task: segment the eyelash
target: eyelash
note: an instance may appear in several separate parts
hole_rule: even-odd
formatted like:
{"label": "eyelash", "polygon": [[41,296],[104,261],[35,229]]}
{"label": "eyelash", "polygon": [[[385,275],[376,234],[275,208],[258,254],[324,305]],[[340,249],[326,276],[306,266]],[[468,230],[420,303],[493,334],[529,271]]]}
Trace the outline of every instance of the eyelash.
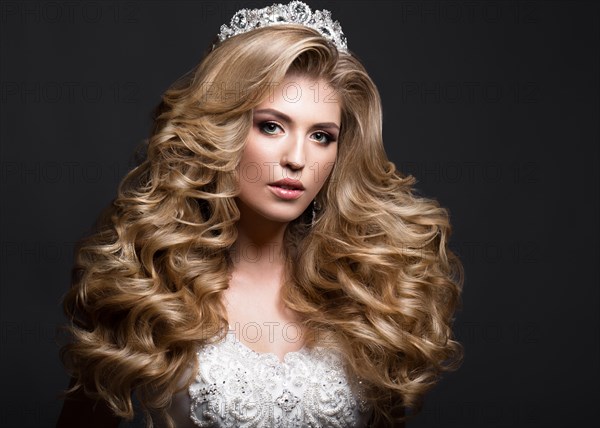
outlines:
{"label": "eyelash", "polygon": [[[320,144],[327,145],[335,141],[334,137],[329,134],[329,133],[322,131],[318,131],[314,133],[317,134],[321,134],[325,136],[327,140],[328,141],[322,142],[320,142]],[[264,134],[269,135],[275,135],[268,132],[266,132],[262,129],[267,125],[274,125],[280,128],[281,128],[281,126],[274,122],[270,121],[260,122],[259,127]]]}

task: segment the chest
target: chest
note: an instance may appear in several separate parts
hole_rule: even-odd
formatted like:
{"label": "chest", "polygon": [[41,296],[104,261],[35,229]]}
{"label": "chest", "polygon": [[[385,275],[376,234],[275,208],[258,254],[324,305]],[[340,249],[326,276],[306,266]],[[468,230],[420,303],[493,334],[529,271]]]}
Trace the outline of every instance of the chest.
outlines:
{"label": "chest", "polygon": [[223,342],[206,346],[198,353],[199,369],[195,380],[188,390],[190,403],[190,419],[197,427],[364,427],[371,410],[363,398],[361,384],[345,372],[340,356],[330,349],[318,347],[310,349],[303,347],[299,351],[287,353],[282,362],[273,354],[259,354],[238,341],[230,331]]}
{"label": "chest", "polygon": [[277,291],[263,290],[250,290],[239,287],[233,287],[223,292],[223,301],[227,314],[229,329],[235,336],[237,340],[256,352],[275,354],[279,360],[283,360],[284,356],[288,353],[300,350],[304,342],[304,331],[300,317],[284,305]]}

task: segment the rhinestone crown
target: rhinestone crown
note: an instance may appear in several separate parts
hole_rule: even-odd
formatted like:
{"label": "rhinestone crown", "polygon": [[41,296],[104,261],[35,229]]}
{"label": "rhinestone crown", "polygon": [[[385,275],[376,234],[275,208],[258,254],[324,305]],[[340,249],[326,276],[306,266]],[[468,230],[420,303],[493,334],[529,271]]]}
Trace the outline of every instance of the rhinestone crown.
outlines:
{"label": "rhinestone crown", "polygon": [[[223,24],[220,29],[218,36],[221,42],[233,36],[247,32],[255,29],[261,27],[286,24],[299,24],[316,30],[324,37],[335,45],[338,50],[343,51],[347,51],[347,40],[338,21],[331,20],[331,12],[325,9],[312,11],[306,3],[299,1],[292,1],[286,5],[282,4],[274,4],[270,6],[259,9],[242,9],[236,12],[232,18],[229,26]],[[213,45],[213,50],[216,46],[217,45]]]}

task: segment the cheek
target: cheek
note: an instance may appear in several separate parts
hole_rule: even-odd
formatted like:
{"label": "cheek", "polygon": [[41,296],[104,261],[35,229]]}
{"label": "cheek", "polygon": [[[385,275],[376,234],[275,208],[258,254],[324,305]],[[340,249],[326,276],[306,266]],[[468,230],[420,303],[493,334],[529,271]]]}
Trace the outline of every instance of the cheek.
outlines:
{"label": "cheek", "polygon": [[315,177],[320,186],[322,186],[328,177],[331,173],[334,167],[336,160],[336,153],[334,150],[334,153],[324,157],[318,162],[318,168],[316,168],[319,174]]}
{"label": "cheek", "polygon": [[264,161],[264,156],[262,156],[256,145],[248,142],[245,148],[241,157],[238,169],[239,174],[242,179],[250,179],[250,182],[256,182],[256,176],[261,173],[260,169],[263,161]]}
{"label": "cheek", "polygon": [[247,144],[244,150],[240,160],[237,170],[238,183],[239,183],[242,189],[246,188],[256,182],[257,177],[260,173],[259,164],[256,159],[256,155],[251,145]]}
{"label": "cheek", "polygon": [[252,136],[247,142],[242,155],[240,163],[242,165],[246,165],[250,164],[263,167],[277,160],[277,153],[275,153],[272,143],[264,138],[257,136]]}
{"label": "cheek", "polygon": [[241,157],[240,164],[243,165],[253,162],[254,162],[256,157],[255,148],[252,142],[248,141],[245,147]]}

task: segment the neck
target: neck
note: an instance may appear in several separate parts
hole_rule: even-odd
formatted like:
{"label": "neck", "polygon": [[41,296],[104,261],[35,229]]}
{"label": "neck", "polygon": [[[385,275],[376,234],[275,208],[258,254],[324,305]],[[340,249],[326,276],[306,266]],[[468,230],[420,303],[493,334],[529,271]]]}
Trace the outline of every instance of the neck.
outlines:
{"label": "neck", "polygon": [[285,231],[289,223],[272,221],[261,216],[239,204],[240,212],[240,219],[237,224],[238,237],[231,249],[231,256],[235,270],[242,270],[251,275],[263,275],[267,272],[273,272],[274,270],[283,271],[285,263],[285,256],[283,239]]}

